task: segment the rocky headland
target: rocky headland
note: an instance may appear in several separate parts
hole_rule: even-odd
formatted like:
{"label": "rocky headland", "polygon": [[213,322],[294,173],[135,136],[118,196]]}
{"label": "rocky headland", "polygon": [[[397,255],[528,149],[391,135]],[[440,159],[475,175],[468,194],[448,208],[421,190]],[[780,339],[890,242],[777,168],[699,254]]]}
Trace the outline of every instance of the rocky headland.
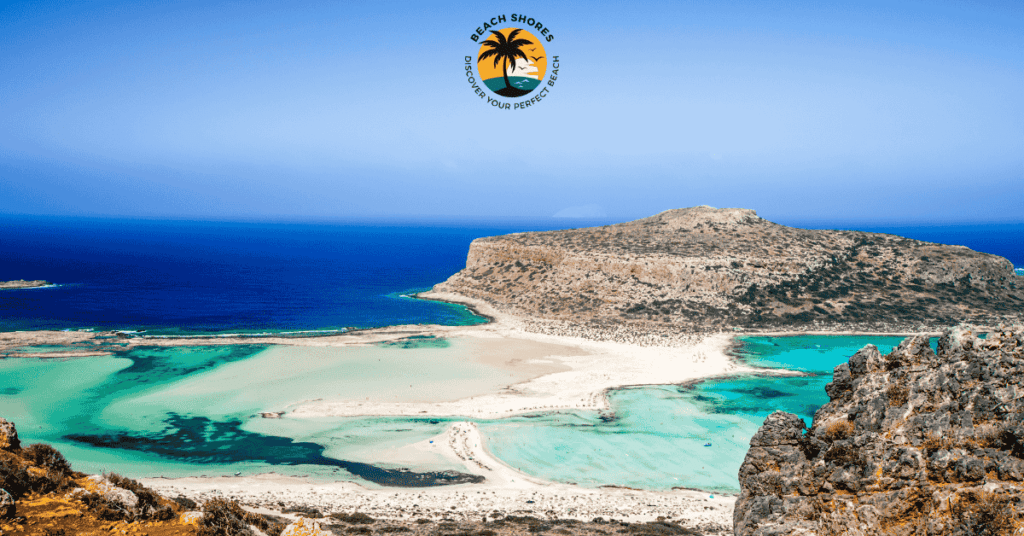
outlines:
{"label": "rocky headland", "polygon": [[949,329],[938,341],[938,353],[933,351],[926,336],[910,337],[885,357],[871,344],[834,369],[834,381],[825,387],[831,401],[816,412],[810,430],[797,415],[779,412],[770,415],[754,437],[739,474],[742,491],[734,510],[735,536],[803,535],[1019,535],[1024,519],[1024,325],[997,328],[982,339],[971,327]]}
{"label": "rocky headland", "polygon": [[924,242],[891,235],[865,232],[799,229],[772,223],[745,209],[719,209],[703,206],[667,211],[645,219],[608,226],[557,231],[521,233],[476,239],[471,245],[465,268],[422,296],[485,305],[498,313],[513,316],[529,331],[647,344],[669,342],[683,333],[698,333],[723,329],[808,331],[815,330],[849,330],[894,333],[930,331],[962,321],[988,325],[1017,320],[1024,305],[1024,284],[1007,259],[961,247]]}
{"label": "rocky headland", "polygon": [[54,284],[44,280],[14,280],[10,281],[0,281],[0,290],[6,290],[36,288],[51,286]]}

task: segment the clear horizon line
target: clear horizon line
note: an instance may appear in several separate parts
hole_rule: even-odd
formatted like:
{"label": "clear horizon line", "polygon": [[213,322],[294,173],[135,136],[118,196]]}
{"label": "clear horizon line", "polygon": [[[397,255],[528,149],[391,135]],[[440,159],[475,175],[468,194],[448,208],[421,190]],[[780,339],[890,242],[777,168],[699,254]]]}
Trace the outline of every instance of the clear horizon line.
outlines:
{"label": "clear horizon line", "polygon": [[[169,215],[75,214],[0,212],[0,219],[15,219],[80,220],[158,222],[305,224],[345,224],[368,223],[373,224],[442,223],[450,224],[471,223],[493,224],[506,223],[552,223],[596,225],[604,225],[634,221],[655,215],[636,216],[570,217],[542,216],[517,216],[497,215],[491,216],[469,215],[394,215],[312,216],[272,215],[247,217],[238,215],[217,216],[211,215]],[[789,226],[848,225],[929,227],[956,226],[1024,225],[1024,219],[915,219],[901,220],[882,218],[830,218],[805,216],[783,217],[761,217],[771,222]]]}

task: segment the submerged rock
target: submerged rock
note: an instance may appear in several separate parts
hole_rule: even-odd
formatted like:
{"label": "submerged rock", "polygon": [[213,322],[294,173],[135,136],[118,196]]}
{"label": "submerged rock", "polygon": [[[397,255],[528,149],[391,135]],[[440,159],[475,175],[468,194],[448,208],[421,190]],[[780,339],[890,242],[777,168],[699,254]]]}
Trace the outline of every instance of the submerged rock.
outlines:
{"label": "submerged rock", "polygon": [[734,511],[734,532],[736,536],[790,534],[848,535],[905,534],[1010,534],[1021,526],[1024,496],[1024,326],[1002,326],[981,339],[972,327],[961,326],[945,331],[935,353],[924,336],[910,337],[884,357],[870,344],[835,369],[833,381],[825,388],[831,401],[816,412],[811,429],[796,415],[779,412],[770,415],[754,437],[738,476],[742,489]]}

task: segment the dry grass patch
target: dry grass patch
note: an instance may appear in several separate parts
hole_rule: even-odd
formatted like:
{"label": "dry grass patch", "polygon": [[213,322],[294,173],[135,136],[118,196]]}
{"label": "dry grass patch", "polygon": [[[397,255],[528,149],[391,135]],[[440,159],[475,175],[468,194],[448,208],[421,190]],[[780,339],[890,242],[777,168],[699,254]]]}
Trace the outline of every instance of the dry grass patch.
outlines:
{"label": "dry grass patch", "polygon": [[826,426],[824,431],[823,436],[828,442],[833,442],[851,437],[855,431],[855,427],[854,423],[847,420],[838,420],[830,423]]}
{"label": "dry grass patch", "polygon": [[973,534],[998,535],[1011,535],[1019,525],[1019,519],[1013,507],[1015,500],[1008,495],[984,491],[968,491],[961,494],[956,501],[951,503],[951,517],[960,527],[970,530],[974,530]]}
{"label": "dry grass patch", "polygon": [[954,447],[954,440],[950,437],[929,435],[922,441],[921,448],[929,451],[942,450],[948,450]]}
{"label": "dry grass patch", "polygon": [[892,383],[887,389],[886,394],[888,401],[888,405],[891,407],[900,407],[906,404],[909,400],[909,390],[908,386],[898,383]]}

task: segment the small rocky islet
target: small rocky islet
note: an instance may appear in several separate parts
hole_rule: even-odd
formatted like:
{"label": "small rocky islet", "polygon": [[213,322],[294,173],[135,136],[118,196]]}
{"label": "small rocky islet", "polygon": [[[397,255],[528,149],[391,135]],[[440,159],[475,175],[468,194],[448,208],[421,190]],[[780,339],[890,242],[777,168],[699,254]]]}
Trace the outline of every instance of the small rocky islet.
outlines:
{"label": "small rocky islet", "polygon": [[0,281],[0,290],[12,290],[23,289],[38,288],[52,286],[53,283],[43,280],[12,280],[10,281]]}

